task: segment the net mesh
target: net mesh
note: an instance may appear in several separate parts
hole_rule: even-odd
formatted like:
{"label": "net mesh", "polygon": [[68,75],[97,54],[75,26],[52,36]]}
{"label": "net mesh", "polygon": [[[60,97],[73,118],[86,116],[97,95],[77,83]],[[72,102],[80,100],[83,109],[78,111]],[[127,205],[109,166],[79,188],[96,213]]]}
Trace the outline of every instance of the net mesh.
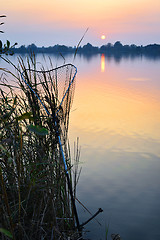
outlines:
{"label": "net mesh", "polygon": [[47,71],[43,69],[39,71],[30,69],[25,70],[22,74],[22,78],[28,87],[27,92],[28,90],[32,91],[32,98],[38,98],[41,103],[41,111],[43,111],[43,115],[49,115],[53,117],[57,116],[56,117],[60,126],[62,131],[65,139],[68,130],[69,118],[69,113],[72,105],[75,87],[75,78],[77,71],[76,67],[70,63],[65,65],[61,66]]}

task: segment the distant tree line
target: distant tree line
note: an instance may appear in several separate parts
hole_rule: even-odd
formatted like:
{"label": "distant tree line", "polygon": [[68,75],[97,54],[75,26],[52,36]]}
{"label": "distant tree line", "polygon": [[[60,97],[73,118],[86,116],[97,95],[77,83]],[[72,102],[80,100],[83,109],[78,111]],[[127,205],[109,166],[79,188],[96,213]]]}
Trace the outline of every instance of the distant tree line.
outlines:
{"label": "distant tree line", "polygon": [[[109,43],[100,47],[98,47],[94,46],[89,43],[88,43],[82,47],[80,46],[77,53],[81,54],[79,53],[90,55],[98,53],[103,53],[107,55],[143,55],[156,56],[160,56],[160,45],[158,44],[152,44],[145,46],[138,46],[134,44],[128,45],[124,45],[119,41],[118,41],[113,44]],[[32,44],[27,46],[23,45],[19,48],[15,48],[14,51],[16,53],[26,53],[32,51],[34,51],[34,53],[52,53],[57,54],[61,53],[65,54],[70,53],[74,53],[76,49],[76,47],[69,47],[64,45],[60,45],[58,44],[53,46],[45,47],[38,47],[34,44]]]}

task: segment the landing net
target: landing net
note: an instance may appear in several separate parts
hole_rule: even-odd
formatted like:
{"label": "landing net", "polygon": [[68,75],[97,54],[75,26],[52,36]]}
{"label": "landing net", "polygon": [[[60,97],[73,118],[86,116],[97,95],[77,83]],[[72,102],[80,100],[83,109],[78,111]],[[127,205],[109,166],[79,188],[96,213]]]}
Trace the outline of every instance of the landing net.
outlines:
{"label": "landing net", "polygon": [[41,103],[41,106],[49,116],[55,117],[56,116],[61,125],[61,129],[65,128],[65,133],[67,133],[69,121],[69,113],[72,105],[75,87],[75,80],[77,69],[74,65],[70,64],[64,65],[47,71],[43,69],[39,71],[30,69],[25,70],[21,75],[23,80],[34,95],[38,98]]}

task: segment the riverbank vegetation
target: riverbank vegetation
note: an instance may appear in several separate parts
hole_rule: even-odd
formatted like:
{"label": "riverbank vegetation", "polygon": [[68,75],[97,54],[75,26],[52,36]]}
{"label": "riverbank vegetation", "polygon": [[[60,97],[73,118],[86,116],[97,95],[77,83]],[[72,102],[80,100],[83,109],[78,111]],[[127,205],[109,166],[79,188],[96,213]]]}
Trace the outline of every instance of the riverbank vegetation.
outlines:
{"label": "riverbank vegetation", "polygon": [[[26,58],[26,62],[20,56],[18,59],[19,63],[17,67],[7,59],[8,63],[13,66],[16,73],[8,71],[2,72],[0,82],[1,86],[0,93],[0,187],[0,219],[1,239],[5,240],[11,238],[18,240],[61,239],[78,239],[81,235],[76,227],[75,215],[66,178],[65,171],[59,144],[57,138],[57,131],[55,127],[55,123],[51,117],[47,115],[40,101],[30,88],[26,86],[21,77],[21,72],[29,69],[25,73],[25,77],[28,84],[33,88],[36,93],[41,93],[41,97],[45,100],[48,109],[53,109],[58,109],[59,101],[60,87],[64,91],[66,80],[70,75],[70,70],[62,69],[60,73],[55,72],[55,78],[50,78],[48,83],[48,77],[44,72],[40,83],[36,74],[32,74],[31,69],[36,69],[36,58],[33,54]],[[70,147],[68,143],[68,130],[69,116],[73,95],[74,87],[71,95],[68,91],[64,102],[65,111],[59,110],[58,121],[63,150],[66,160],[67,167],[75,198],[77,179],[79,178],[77,165],[79,160],[79,146],[75,144],[75,152],[72,163],[71,160]],[[58,78],[58,74],[65,76],[64,85],[59,86]],[[14,84],[10,84],[7,80],[6,73],[14,80]],[[52,92],[50,91],[52,85]]]}
{"label": "riverbank vegetation", "polygon": [[[13,47],[14,49],[17,44],[16,42],[14,45],[11,45],[10,41],[8,39],[4,45],[0,39],[0,55],[3,54],[9,55],[13,55],[14,51],[13,53]],[[0,19],[2,19],[6,17],[5,15],[0,15]],[[4,24],[5,23],[0,21],[0,26]],[[4,31],[0,30],[0,33],[4,33]]]}

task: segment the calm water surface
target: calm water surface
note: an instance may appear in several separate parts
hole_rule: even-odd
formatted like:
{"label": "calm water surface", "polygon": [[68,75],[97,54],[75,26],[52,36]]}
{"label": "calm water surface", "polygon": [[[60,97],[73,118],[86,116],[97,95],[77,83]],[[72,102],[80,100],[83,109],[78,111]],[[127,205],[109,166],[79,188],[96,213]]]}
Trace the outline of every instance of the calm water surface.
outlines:
{"label": "calm water surface", "polygon": [[[80,59],[79,73],[77,79],[77,84],[74,105],[75,110],[71,114],[70,134],[71,138],[79,136],[82,148],[81,152],[82,172],[78,187],[78,198],[94,213],[100,206],[105,212],[97,218],[102,224],[102,228],[94,221],[87,225],[87,230],[92,231],[86,235],[93,239],[104,239],[105,229],[109,222],[109,235],[112,233],[119,233],[123,239],[129,240],[150,239],[160,239],[160,223],[159,219],[160,213],[160,190],[159,186],[160,180],[160,77],[160,61],[154,61],[143,59],[128,60],[124,59],[117,63],[112,59],[108,59],[103,56],[97,56],[87,61],[83,58]],[[80,211],[82,222],[86,219],[88,214],[82,210]]]}
{"label": "calm water surface", "polygon": [[[160,239],[160,189],[159,185],[160,181],[160,75],[160,60],[155,61],[143,58],[127,59],[122,59],[118,61],[112,58],[108,58],[103,55],[98,55],[91,57],[77,56],[74,64],[78,67],[78,71],[74,101],[70,117],[70,129],[69,134],[72,150],[74,141],[79,136],[81,148],[80,166],[82,170],[77,190],[77,198],[94,214],[100,207],[105,211],[96,218],[103,225],[101,226],[94,220],[85,226],[85,230],[88,231],[85,236],[93,240],[105,239],[105,235],[106,229],[109,223],[109,238],[112,233],[119,233],[123,240],[156,240]],[[83,222],[91,216],[77,203],[78,210],[80,217],[80,222]],[[52,56],[50,56],[55,64],[63,64],[63,59]],[[65,62],[72,62],[73,56],[67,56]],[[38,55],[38,61],[43,62],[42,55]]]}

